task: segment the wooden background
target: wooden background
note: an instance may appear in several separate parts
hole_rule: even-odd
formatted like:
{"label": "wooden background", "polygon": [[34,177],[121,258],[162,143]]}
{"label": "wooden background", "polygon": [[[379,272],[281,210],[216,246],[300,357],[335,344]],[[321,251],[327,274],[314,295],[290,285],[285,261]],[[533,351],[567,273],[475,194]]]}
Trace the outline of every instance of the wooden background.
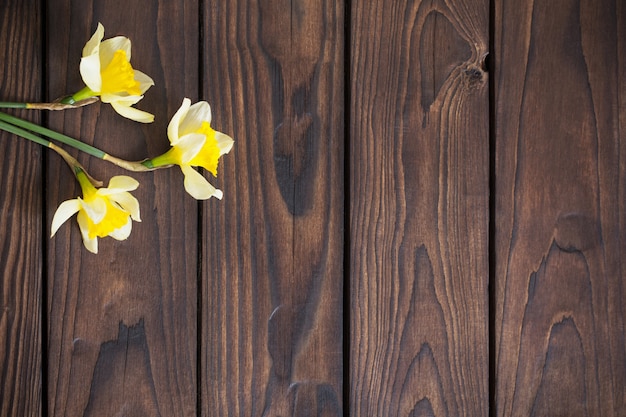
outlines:
{"label": "wooden background", "polygon": [[[156,114],[155,124],[141,125],[119,117],[107,104],[59,113],[11,111],[130,160],[158,155],[168,148],[165,127],[184,97],[211,102],[214,127],[235,138],[234,150],[220,161],[218,184],[225,199],[197,202],[185,193],[179,169],[136,174],[142,219],[126,242],[101,238],[98,256],[85,251],[74,218],[49,239],[51,217],[60,203],[81,193],[67,168],[57,155],[7,133],[0,136],[0,416],[268,416],[626,416],[626,202],[626,4],[619,0],[391,0],[184,0],[0,0],[0,101],[47,101],[82,88],[78,67],[83,46],[101,21],[108,37],[124,34],[133,40],[132,64],[156,80],[138,107]],[[79,158],[93,175],[106,181],[124,171],[82,154]]]}

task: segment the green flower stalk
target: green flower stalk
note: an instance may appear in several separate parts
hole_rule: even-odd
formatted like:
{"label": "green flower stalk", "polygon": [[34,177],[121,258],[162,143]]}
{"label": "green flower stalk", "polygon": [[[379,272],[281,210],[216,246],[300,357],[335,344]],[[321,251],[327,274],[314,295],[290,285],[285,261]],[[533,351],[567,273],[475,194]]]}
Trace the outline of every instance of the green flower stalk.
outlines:
{"label": "green flower stalk", "polygon": [[[34,132],[70,146],[97,158],[107,161],[130,171],[141,172],[156,169],[149,161],[140,161],[134,162],[121,159],[108,154],[104,151],[73,138],[20,118],[0,112],[0,121],[4,122],[0,127],[2,129],[18,135],[41,144],[38,140],[43,140],[47,143],[43,146],[48,146],[49,141],[45,140],[38,136],[31,134]],[[22,133],[18,133],[11,127],[17,127],[24,128],[19,130]],[[24,132],[31,133],[28,137],[23,135]]]}
{"label": "green flower stalk", "polygon": [[63,149],[51,142],[19,127],[8,123],[0,119],[0,129],[37,143],[54,151],[62,157],[70,167],[74,169],[79,168],[83,171],[92,184],[97,187],[102,186],[102,182],[95,179],[89,175],[79,162]]}

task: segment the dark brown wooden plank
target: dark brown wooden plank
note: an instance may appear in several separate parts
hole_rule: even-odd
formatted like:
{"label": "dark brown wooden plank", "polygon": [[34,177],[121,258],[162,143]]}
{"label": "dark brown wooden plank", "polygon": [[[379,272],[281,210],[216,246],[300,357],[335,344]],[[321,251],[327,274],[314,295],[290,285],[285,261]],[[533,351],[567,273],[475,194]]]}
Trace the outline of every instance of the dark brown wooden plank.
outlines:
{"label": "dark brown wooden plank", "polygon": [[[140,200],[142,222],[133,224],[133,232],[127,241],[119,242],[111,238],[99,239],[99,254],[93,255],[84,249],[75,219],[62,227],[51,242],[48,257],[49,358],[48,397],[50,416],[98,416],[131,415],[190,416],[196,414],[197,278],[197,202],[185,193],[181,171],[176,169],[131,175],[141,183],[134,195]],[[49,116],[51,126],[102,148],[114,155],[132,160],[158,155],[169,147],[166,125],[186,95],[197,100],[198,84],[198,5],[196,1],[175,2],[83,1],[52,1],[48,6],[48,94],[50,99],[82,88],[79,66],[82,49],[100,21],[105,27],[105,39],[122,34],[132,40],[132,62],[134,67],[150,75],[156,83],[136,107],[156,114],[156,122],[144,125],[119,117],[109,105],[98,103],[90,107]],[[67,167],[59,159],[51,157],[48,173],[48,216],[49,220],[60,202],[81,194]],[[107,182],[111,176],[129,173],[104,162],[81,155],[81,160],[92,175]]]}
{"label": "dark brown wooden plank", "polygon": [[343,2],[331,0],[299,1],[211,1],[206,1],[204,58],[205,96],[213,106],[214,126],[234,136],[235,148],[221,163],[219,185],[224,191],[224,200],[203,205],[203,310],[201,378],[202,415],[339,416],[342,412],[342,344],[343,140],[343,59]]}
{"label": "dark brown wooden plank", "polygon": [[488,373],[488,149],[488,74],[482,69],[488,41],[488,1],[358,1],[352,3],[351,39],[350,156],[350,333],[351,349],[350,372],[350,413],[355,416],[486,416],[489,408]]}
{"label": "dark brown wooden plank", "polygon": [[623,133],[626,110],[624,106],[624,71],[626,14],[622,2],[611,0],[584,2],[576,0],[557,0],[549,2],[496,2],[495,55],[497,59],[495,76],[496,132],[495,289],[496,293],[495,330],[496,377],[495,407],[497,416],[620,416],[626,411],[625,274],[623,263],[626,244],[626,145]]}
{"label": "dark brown wooden plank", "polygon": [[[40,146],[4,132],[0,132],[0,267],[0,417],[23,416],[40,416],[42,412],[41,331],[42,285],[42,250],[43,246],[42,227],[42,150]],[[3,2],[0,8],[0,101],[39,101],[41,93],[41,18],[40,1],[9,0]],[[41,120],[38,112],[11,112],[37,122]]]}

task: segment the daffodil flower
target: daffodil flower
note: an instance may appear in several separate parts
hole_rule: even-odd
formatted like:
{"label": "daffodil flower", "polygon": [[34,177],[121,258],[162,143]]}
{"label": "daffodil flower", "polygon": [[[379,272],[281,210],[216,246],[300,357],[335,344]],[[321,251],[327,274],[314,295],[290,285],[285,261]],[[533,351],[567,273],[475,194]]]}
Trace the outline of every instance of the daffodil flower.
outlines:
{"label": "daffodil flower", "polygon": [[83,170],[76,168],[76,176],[82,188],[83,197],[66,201],[59,206],[52,220],[51,237],[55,234],[61,225],[76,213],[78,213],[77,218],[85,247],[92,253],[98,253],[98,245],[97,238],[110,236],[118,240],[126,240],[130,234],[132,227],[132,220],[140,222],[140,213],[138,200],[128,192],[134,190],[139,186],[137,181],[127,176],[116,176],[112,177],[107,188],[97,188],[92,184],[87,175]]}
{"label": "daffodil flower", "polygon": [[94,34],[84,47],[80,64],[80,71],[82,78],[86,85],[84,89],[73,95],[72,99],[77,102],[91,97],[100,96],[101,102],[110,103],[116,112],[125,117],[139,122],[146,123],[152,122],[155,118],[152,114],[130,107],[143,98],[143,94],[155,83],[149,76],[133,68],[130,63],[131,55],[131,42],[127,37],[119,36],[102,41],[104,34],[104,27],[100,22]]}
{"label": "daffodil flower", "polygon": [[164,154],[152,159],[151,163],[153,167],[168,165],[179,165],[184,175],[184,188],[193,197],[199,200],[204,200],[213,197],[221,199],[223,195],[222,191],[217,189],[206,180],[203,175],[196,171],[193,167],[203,167],[216,177],[219,157],[231,151],[234,142],[232,138],[211,128],[211,109],[207,102],[201,101],[191,105],[189,99],[185,98],[181,106],[172,118],[169,124],[167,133],[172,147]]}

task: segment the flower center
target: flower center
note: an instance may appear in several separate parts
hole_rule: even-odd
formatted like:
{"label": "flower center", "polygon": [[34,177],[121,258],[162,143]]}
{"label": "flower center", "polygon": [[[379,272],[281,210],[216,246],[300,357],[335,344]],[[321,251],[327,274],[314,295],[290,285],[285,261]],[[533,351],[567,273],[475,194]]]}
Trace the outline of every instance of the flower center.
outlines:
{"label": "flower center", "polygon": [[129,219],[129,213],[123,210],[116,205],[112,204],[108,198],[104,198],[106,206],[106,214],[100,222],[96,224],[86,215],[87,219],[89,234],[89,238],[92,239],[98,237],[102,238],[108,236],[116,230],[126,225]]}
{"label": "flower center", "polygon": [[127,93],[128,95],[137,96],[141,95],[140,83],[134,79],[134,71],[128,59],[124,50],[117,50],[114,55],[111,61],[101,72],[102,83],[101,90],[101,94],[112,94]]}
{"label": "flower center", "polygon": [[189,163],[191,166],[200,166],[206,169],[215,176],[217,176],[218,161],[220,156],[220,149],[216,137],[216,132],[211,128],[209,123],[204,121],[197,133],[205,134],[206,140],[201,150]]}

